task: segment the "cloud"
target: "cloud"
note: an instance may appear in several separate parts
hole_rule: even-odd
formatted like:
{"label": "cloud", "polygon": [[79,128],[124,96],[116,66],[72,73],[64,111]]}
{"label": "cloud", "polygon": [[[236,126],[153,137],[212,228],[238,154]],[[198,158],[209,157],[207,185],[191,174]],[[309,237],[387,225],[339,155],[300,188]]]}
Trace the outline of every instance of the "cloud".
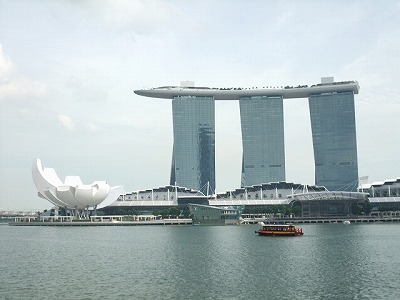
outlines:
{"label": "cloud", "polygon": [[59,124],[61,124],[64,129],[68,131],[73,131],[77,130],[82,129],[84,128],[87,132],[91,133],[95,133],[98,132],[98,128],[96,124],[89,122],[83,124],[79,122],[77,124],[76,122],[72,120],[72,118],[63,114],[59,114],[57,118]]}
{"label": "cloud", "polygon": [[24,75],[17,72],[17,69],[8,55],[4,52],[1,43],[0,45],[0,99],[4,100],[12,98],[31,97],[41,96],[46,93],[46,88],[44,84],[30,79]]}
{"label": "cloud", "polygon": [[91,123],[87,123],[86,126],[86,130],[91,133],[95,133],[97,130],[97,126],[95,124]]}
{"label": "cloud", "polygon": [[117,0],[109,1],[87,0],[85,1],[69,1],[70,4],[89,14],[97,17],[107,24],[120,28],[130,28],[137,34],[146,34],[160,32],[165,29],[165,25],[173,19],[181,19],[185,17],[181,12],[168,1],[152,0],[154,1],[128,0]]}
{"label": "cloud", "polygon": [[376,41],[368,51],[358,57],[348,65],[343,68],[343,74],[352,74],[360,83],[363,100],[370,102],[382,101],[383,98],[386,104],[389,103],[399,103],[400,99],[397,86],[398,86],[398,67],[400,64],[400,59],[398,54],[400,50],[400,30],[396,29],[391,32],[387,32]]}
{"label": "cloud", "polygon": [[97,103],[106,101],[108,97],[108,93],[101,88],[103,87],[98,86],[98,82],[92,82],[87,79],[81,79],[73,75],[71,75],[67,80],[65,86],[66,90],[70,92],[73,97],[82,101],[93,103]]}
{"label": "cloud", "polygon": [[75,128],[74,124],[71,118],[65,115],[60,114],[59,116],[58,114],[58,121],[65,129],[69,131],[73,131]]}
{"label": "cloud", "polygon": [[14,68],[14,66],[10,58],[4,53],[2,49],[2,45],[0,43],[0,74],[10,74]]}

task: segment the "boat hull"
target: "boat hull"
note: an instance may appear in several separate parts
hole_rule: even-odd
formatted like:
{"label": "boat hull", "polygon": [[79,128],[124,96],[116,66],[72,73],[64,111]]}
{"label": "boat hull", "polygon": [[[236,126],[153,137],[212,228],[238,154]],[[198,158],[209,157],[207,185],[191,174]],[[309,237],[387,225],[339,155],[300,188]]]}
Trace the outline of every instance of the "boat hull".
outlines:
{"label": "boat hull", "polygon": [[255,232],[257,233],[261,236],[301,236],[304,234],[301,232],[279,232],[271,231],[259,230]]}

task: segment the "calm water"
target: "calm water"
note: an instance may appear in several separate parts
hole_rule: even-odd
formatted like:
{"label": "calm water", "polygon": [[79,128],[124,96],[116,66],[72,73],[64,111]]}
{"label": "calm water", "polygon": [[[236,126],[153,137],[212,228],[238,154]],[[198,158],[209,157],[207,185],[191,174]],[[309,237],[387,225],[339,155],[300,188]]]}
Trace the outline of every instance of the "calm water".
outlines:
{"label": "calm water", "polygon": [[334,224],[302,225],[305,235],[297,238],[261,237],[255,234],[258,225],[232,226],[184,226],[180,227],[158,226],[128,227],[12,227],[0,224],[0,299],[400,299],[400,224],[354,224],[350,225]]}

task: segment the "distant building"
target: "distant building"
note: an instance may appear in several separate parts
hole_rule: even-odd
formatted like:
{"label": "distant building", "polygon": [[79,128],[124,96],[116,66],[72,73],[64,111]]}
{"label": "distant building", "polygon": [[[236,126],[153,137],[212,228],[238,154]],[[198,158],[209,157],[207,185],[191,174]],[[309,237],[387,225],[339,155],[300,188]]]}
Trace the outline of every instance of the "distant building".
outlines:
{"label": "distant building", "polygon": [[361,185],[360,190],[369,194],[371,199],[372,198],[382,198],[382,200],[386,201],[390,198],[399,198],[399,202],[400,200],[400,178],[396,178],[398,179],[389,179],[382,181],[371,183],[369,183]]}
{"label": "distant building", "polygon": [[347,216],[353,214],[353,206],[362,204],[368,201],[367,193],[360,192],[338,191],[328,191],[324,186],[315,186],[299,184],[287,182],[270,182],[272,183],[251,186],[223,193],[219,193],[213,198],[209,198],[209,204],[215,206],[236,206],[243,205],[247,207],[286,205],[292,207],[295,205],[300,207],[301,217],[310,218],[316,217]]}
{"label": "distant building", "polygon": [[240,224],[241,220],[241,213],[244,207],[219,207],[207,205],[189,204],[189,208],[192,218],[193,225],[227,225]]}
{"label": "distant building", "polygon": [[375,210],[387,209],[392,210],[400,210],[400,178],[395,179],[388,179],[384,181],[381,181],[368,184],[362,184],[359,189],[362,192],[369,194],[369,200]]}
{"label": "distant building", "polygon": [[337,217],[350,216],[354,214],[354,206],[359,206],[368,203],[368,194],[360,192],[336,191],[322,191],[320,192],[302,193],[291,196],[289,198],[291,205],[299,204],[301,207],[301,217],[307,218],[324,217]]}
{"label": "distant building", "polygon": [[321,83],[312,86],[247,88],[221,88],[195,87],[193,82],[184,82],[179,86],[167,86],[145,90],[136,90],[136,94],[149,97],[172,99],[174,138],[174,142],[170,184],[182,186],[203,191],[206,195],[216,190],[215,165],[215,100],[239,100],[242,131],[242,142],[243,150],[241,180],[242,187],[260,184],[264,182],[285,181],[285,159],[283,99],[308,98],[310,112],[315,163],[315,184],[324,186],[329,190],[339,190],[356,191],[358,182],[358,170],[355,119],[354,96],[360,90],[357,81],[334,82],[333,77],[321,78]]}
{"label": "distant building", "polygon": [[[342,216],[353,215],[353,207],[368,202],[368,194],[364,192],[328,191],[323,186],[316,186],[299,184],[287,182],[272,182],[269,183],[239,188],[234,190],[216,194],[211,196],[207,196],[198,191],[175,186],[170,186],[133,192],[122,195],[113,203],[106,208],[108,212],[116,211],[119,208],[125,211],[133,210],[150,213],[155,210],[164,209],[174,206],[188,205],[193,214],[193,206],[198,207],[195,217],[198,222],[204,224],[213,224],[229,222],[237,218],[237,213],[234,217],[234,211],[239,209],[241,212],[244,207],[249,208],[255,208],[260,207],[263,209],[269,206],[300,206],[301,217]],[[227,219],[229,221],[221,221]]]}

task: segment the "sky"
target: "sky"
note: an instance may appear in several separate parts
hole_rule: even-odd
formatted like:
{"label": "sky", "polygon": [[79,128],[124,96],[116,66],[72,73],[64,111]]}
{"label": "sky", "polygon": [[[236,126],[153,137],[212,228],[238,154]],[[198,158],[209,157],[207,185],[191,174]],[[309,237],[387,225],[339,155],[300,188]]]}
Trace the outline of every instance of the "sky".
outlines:
{"label": "sky", "polygon": [[[134,94],[132,90],[169,85],[179,85],[181,81],[194,81],[198,86],[221,87],[247,87],[316,84],[324,77],[334,76],[335,81],[357,80],[361,91],[355,96],[359,175],[368,177],[367,183],[400,177],[400,84],[400,1],[332,1],[258,1],[208,1],[71,0],[47,1],[0,0],[0,210],[39,210],[51,208],[51,203],[38,197],[32,178],[31,169],[34,159],[40,158],[44,167],[53,167],[62,180],[68,175],[78,175],[86,185],[98,180],[106,180],[111,186],[123,185],[126,192],[168,185],[173,143],[171,100],[146,98]],[[286,181],[314,185],[314,168],[311,132],[307,99],[286,99],[284,103],[285,125]],[[238,101],[216,101],[216,175],[217,193],[240,187],[242,146]]]}

